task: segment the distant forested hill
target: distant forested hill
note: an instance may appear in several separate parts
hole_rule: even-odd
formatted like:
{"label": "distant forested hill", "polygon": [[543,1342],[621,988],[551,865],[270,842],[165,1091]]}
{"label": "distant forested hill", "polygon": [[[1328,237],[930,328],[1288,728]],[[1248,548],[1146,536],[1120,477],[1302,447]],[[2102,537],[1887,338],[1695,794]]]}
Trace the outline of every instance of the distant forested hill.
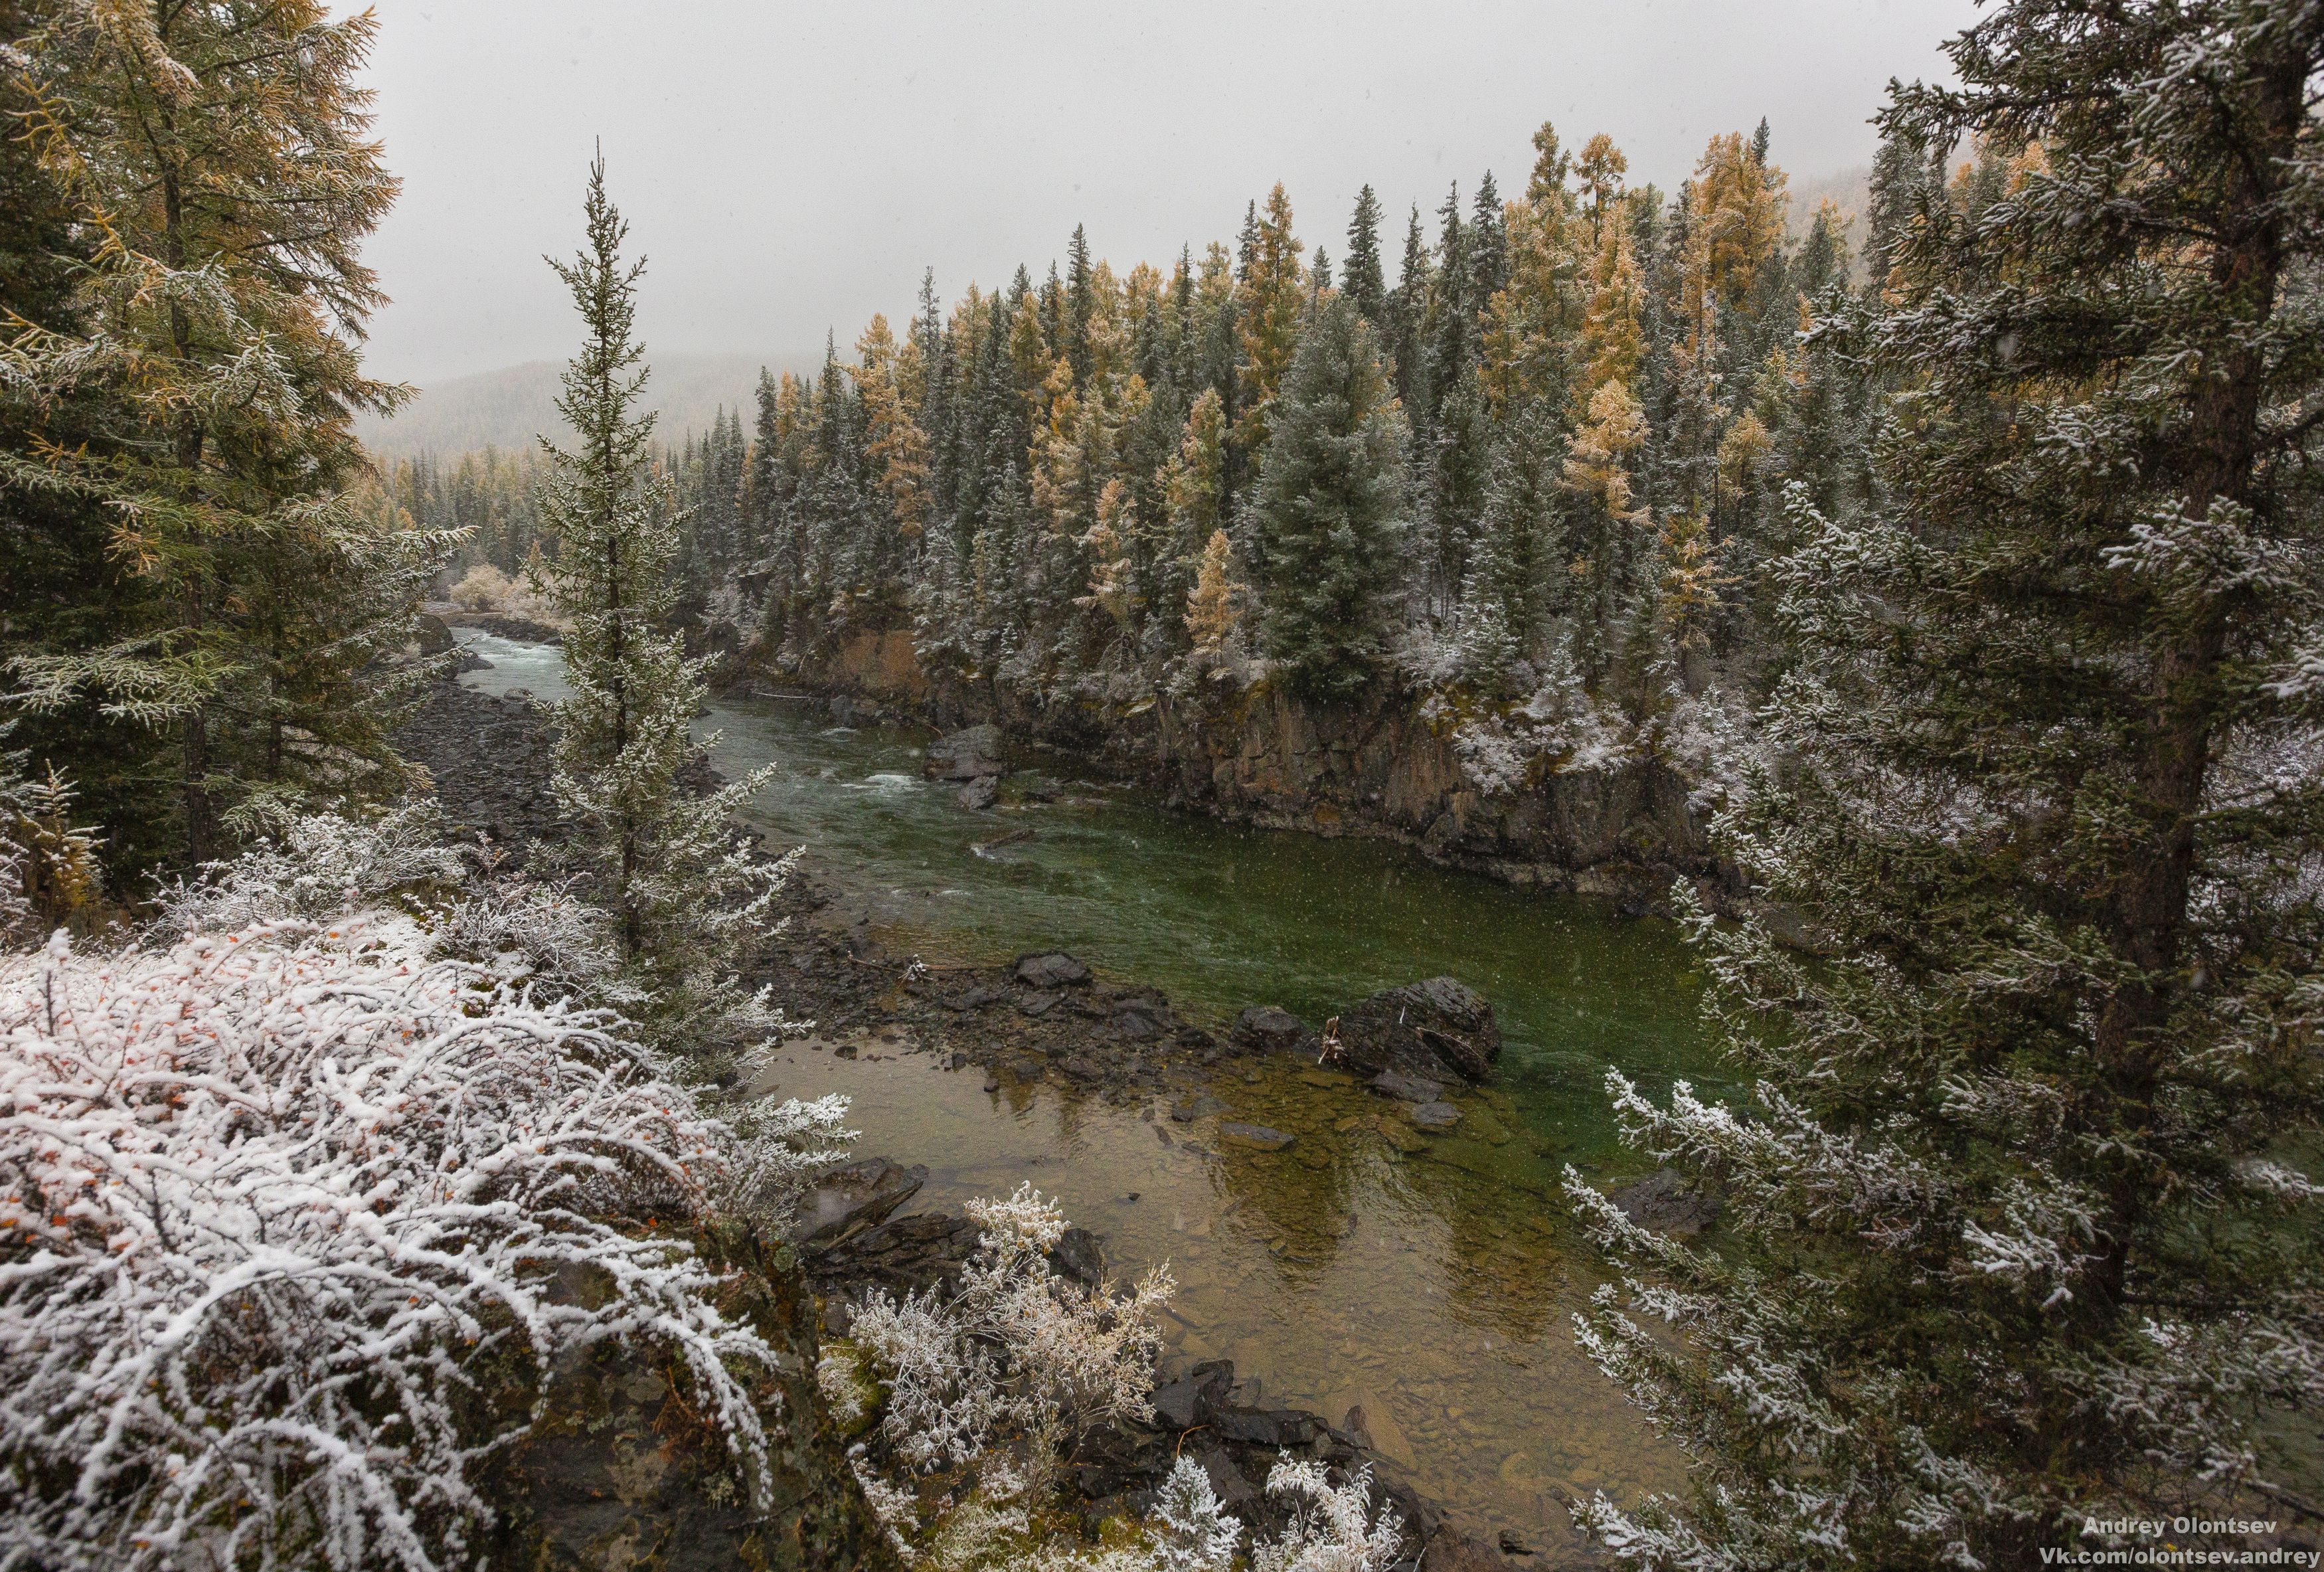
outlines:
{"label": "distant forested hill", "polygon": [[[357,421],[358,436],[374,453],[390,459],[429,454],[452,456],[492,446],[504,449],[524,447],[540,433],[560,434],[563,430],[554,409],[560,364],[540,361],[423,384],[419,397],[390,421],[367,416]],[[693,356],[673,354],[652,357],[653,375],[647,390],[647,406],[660,412],[659,434],[676,443],[690,431],[707,431],[719,408],[750,410],[760,368],[802,373],[820,364],[820,354]]]}

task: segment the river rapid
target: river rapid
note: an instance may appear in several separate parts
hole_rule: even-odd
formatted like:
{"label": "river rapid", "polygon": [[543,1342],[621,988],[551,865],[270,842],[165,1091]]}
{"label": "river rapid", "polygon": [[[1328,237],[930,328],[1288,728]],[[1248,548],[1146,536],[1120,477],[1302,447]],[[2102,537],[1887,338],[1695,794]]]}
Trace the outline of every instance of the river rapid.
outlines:
{"label": "river rapid", "polygon": [[[1312,1409],[1337,1423],[1356,1407],[1379,1451],[1469,1527],[1556,1541],[1569,1535],[1563,1502],[1600,1489],[1622,1501],[1683,1484],[1682,1462],[1574,1346],[1571,1317],[1608,1272],[1574,1233],[1556,1188],[1567,1162],[1603,1183],[1639,1169],[1614,1142],[1602,1081],[1610,1065],[1657,1095],[1680,1077],[1716,1095],[1729,1090],[1696,1019],[1701,980],[1673,927],[1440,868],[1394,844],[1236,828],[1163,809],[1136,791],[1082,776],[1069,761],[1033,757],[1004,782],[998,809],[972,812],[919,770],[925,732],[837,726],[812,700],[716,701],[701,724],[729,778],[771,762],[781,771],[748,812],[773,846],[803,845],[818,878],[845,892],[883,944],[937,965],[1064,948],[1113,978],[1162,987],[1186,1017],[1221,1022],[1248,1003],[1278,1003],[1314,1022],[1378,989],[1445,973],[1471,985],[1496,1005],[1506,1041],[1496,1083],[1459,1097],[1465,1119],[1452,1137],[1416,1137],[1349,1077],[1282,1061],[1227,1063],[1210,1088],[1236,1116],[1293,1132],[1297,1140],[1277,1154],[1221,1148],[1204,1121],[1176,1122],[1167,1101],[1121,1106],[1044,1081],[985,1091],[981,1075],[949,1072],[899,1031],[861,1040],[851,1059],[814,1040],[789,1050],[770,1073],[782,1096],[849,1095],[862,1147],[931,1170],[915,1207],[947,1207],[1030,1179],[1106,1239],[1110,1264],[1125,1274],[1167,1261],[1180,1286],[1166,1336],[1178,1358],[1231,1357],[1272,1403]],[[493,665],[463,680],[485,690],[564,696],[558,651],[462,630],[464,643]]]}

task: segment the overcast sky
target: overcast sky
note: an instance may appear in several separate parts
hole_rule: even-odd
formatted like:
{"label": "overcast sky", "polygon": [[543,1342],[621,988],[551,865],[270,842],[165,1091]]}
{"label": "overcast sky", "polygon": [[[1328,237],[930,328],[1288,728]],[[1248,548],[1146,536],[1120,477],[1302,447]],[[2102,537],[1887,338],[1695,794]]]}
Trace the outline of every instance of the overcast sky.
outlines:
{"label": "overcast sky", "polygon": [[1633,179],[1675,185],[1712,134],[1772,122],[1774,161],[1804,180],[1868,162],[1885,82],[1939,72],[1938,42],[1975,17],[1970,0],[1444,0],[1434,5],[1189,0],[1130,5],[880,0],[377,0],[383,34],[370,70],[389,162],[406,180],[401,201],[368,249],[394,302],[373,324],[374,372],[423,382],[568,353],[574,320],[540,254],[577,242],[580,190],[593,140],[603,139],[613,191],[650,262],[640,324],[651,349],[785,355],[819,346],[828,327],[847,344],[873,310],[908,314],[927,264],[948,301],[968,282],[1004,281],[1020,259],[1040,273],[1078,221],[1118,266],[1233,236],[1247,199],[1284,180],[1302,241],[1340,253],[1355,191],[1372,182],[1401,234],[1403,212],[1490,167],[1507,191],[1523,186],[1534,128],[1549,118],[1571,147],[1605,129],[1628,152]]}

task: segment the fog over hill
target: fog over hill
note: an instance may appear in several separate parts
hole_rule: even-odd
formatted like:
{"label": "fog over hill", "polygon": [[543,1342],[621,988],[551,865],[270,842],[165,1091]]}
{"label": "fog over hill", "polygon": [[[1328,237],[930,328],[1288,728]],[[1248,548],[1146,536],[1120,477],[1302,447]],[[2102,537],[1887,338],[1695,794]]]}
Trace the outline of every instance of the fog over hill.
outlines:
{"label": "fog over hill", "polygon": [[[567,430],[555,408],[561,362],[536,361],[424,384],[419,395],[391,419],[365,416],[357,420],[357,435],[375,454],[389,459],[425,454],[451,455],[492,446],[505,448],[525,446],[543,432],[560,439]],[[742,409],[746,426],[753,417],[754,391],[760,369],[806,373],[820,364],[820,353],[754,355],[662,355],[650,357],[652,375],[646,388],[645,406],[659,413],[659,434],[673,443],[707,428],[720,408]]]}

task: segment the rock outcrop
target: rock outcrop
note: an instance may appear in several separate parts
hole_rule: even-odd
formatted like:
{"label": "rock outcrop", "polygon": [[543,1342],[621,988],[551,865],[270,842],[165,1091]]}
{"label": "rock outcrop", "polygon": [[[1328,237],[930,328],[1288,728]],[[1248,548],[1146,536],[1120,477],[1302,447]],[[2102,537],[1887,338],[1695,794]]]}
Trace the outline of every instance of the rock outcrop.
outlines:
{"label": "rock outcrop", "polygon": [[999,727],[989,723],[964,728],[944,736],[928,745],[924,755],[924,772],[932,779],[961,781],[993,778],[1006,772],[1001,760],[1002,740]]}
{"label": "rock outcrop", "polygon": [[1731,876],[1711,852],[1703,815],[1690,804],[1690,783],[1652,757],[1591,770],[1536,769],[1524,781],[1490,791],[1463,769],[1451,721],[1425,714],[1414,695],[1387,692],[1358,705],[1315,704],[1269,685],[1116,705],[1097,696],[1036,706],[1004,691],[932,679],[917,665],[908,631],[857,634],[801,666],[734,673],[737,690],[771,680],[823,695],[844,721],[910,719],[978,733],[973,754],[990,769],[957,763],[957,751],[945,754],[945,780],[1000,774],[1001,739],[1018,736],[1153,782],[1174,804],[1234,821],[1323,833],[1370,835],[1414,844],[1434,859],[1519,884],[1604,897],[1632,911],[1665,909],[1674,882],[1684,876],[1715,897],[1731,891]]}
{"label": "rock outcrop", "polygon": [[836,1240],[883,1221],[922,1188],[928,1175],[925,1165],[906,1168],[881,1155],[842,1165],[823,1173],[803,1198],[785,1237],[795,1245],[810,1246]]}
{"label": "rock outcrop", "polygon": [[1487,1077],[1501,1050],[1501,1037],[1492,1006],[1472,990],[1452,978],[1442,976],[1379,993],[1345,1011],[1339,1019],[1340,1054],[1349,1068],[1373,1077],[1390,1072],[1401,1077],[1442,1081],[1456,1078],[1476,1083]]}

